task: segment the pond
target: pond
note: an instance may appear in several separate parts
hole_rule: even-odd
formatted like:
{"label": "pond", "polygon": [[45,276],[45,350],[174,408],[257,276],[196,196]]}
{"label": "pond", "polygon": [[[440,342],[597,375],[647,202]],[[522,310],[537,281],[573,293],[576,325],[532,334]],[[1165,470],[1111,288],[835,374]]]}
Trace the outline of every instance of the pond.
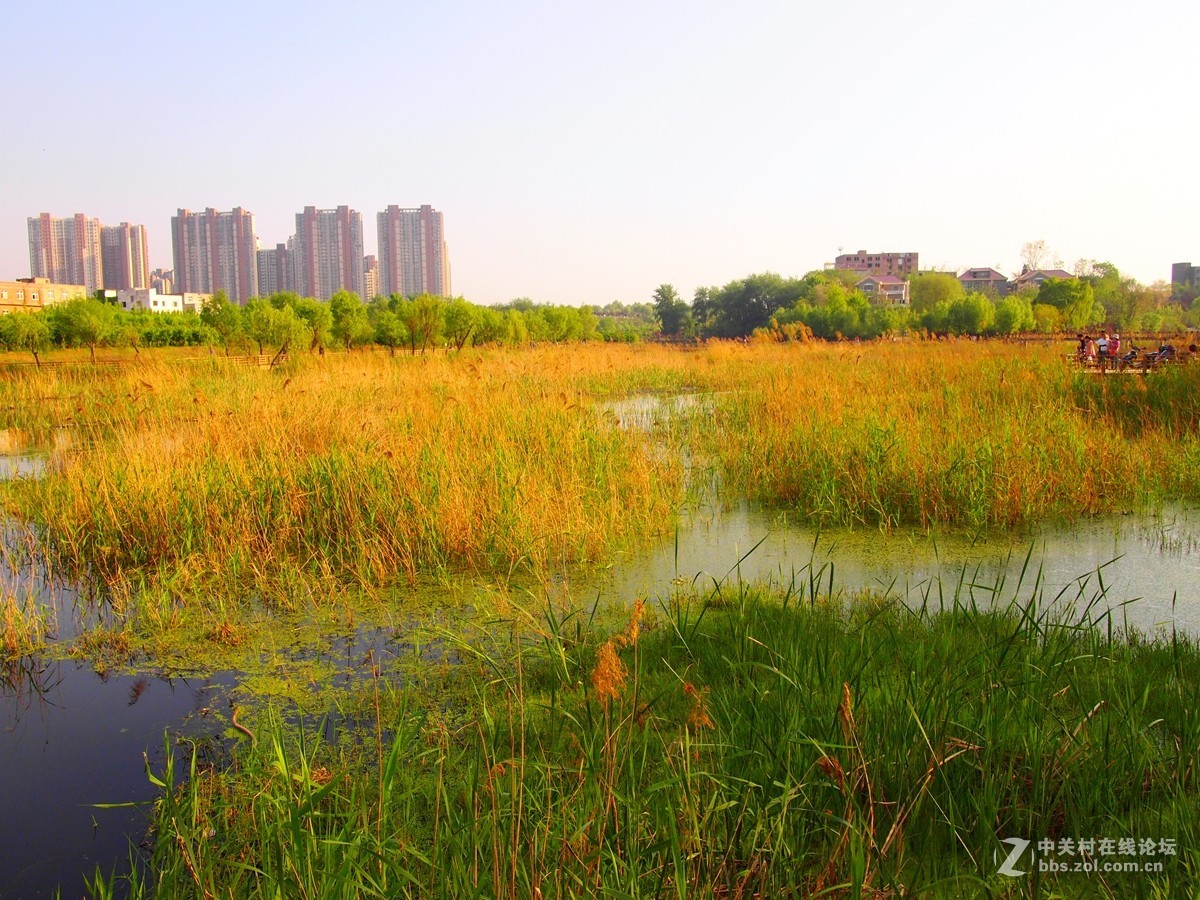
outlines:
{"label": "pond", "polygon": [[597,582],[578,586],[578,593],[621,603],[636,597],[659,598],[684,584],[705,592],[718,584],[768,579],[784,586],[815,581],[844,595],[867,589],[901,599],[909,605],[951,603],[955,596],[982,604],[1038,599],[1039,606],[1082,607],[1096,600],[1096,610],[1115,609],[1114,623],[1153,632],[1172,627],[1200,636],[1200,510],[1175,506],[1156,514],[1089,519],[1070,524],[1040,526],[1024,534],[894,531],[836,529],[823,531],[796,524],[786,514],[741,503],[729,508],[701,507],[688,515],[676,534],[651,551],[631,554],[608,569]]}
{"label": "pond", "polygon": [[220,726],[211,714],[235,683],[227,672],[192,679],[145,675],[102,675],[73,662],[27,659],[5,666],[0,681],[0,798],[0,897],[49,897],[60,887],[67,896],[83,887],[81,876],[127,868],[130,851],[146,834],[153,791],[146,774],[147,759],[156,772],[162,772],[165,760],[164,728],[181,738],[211,736]]}

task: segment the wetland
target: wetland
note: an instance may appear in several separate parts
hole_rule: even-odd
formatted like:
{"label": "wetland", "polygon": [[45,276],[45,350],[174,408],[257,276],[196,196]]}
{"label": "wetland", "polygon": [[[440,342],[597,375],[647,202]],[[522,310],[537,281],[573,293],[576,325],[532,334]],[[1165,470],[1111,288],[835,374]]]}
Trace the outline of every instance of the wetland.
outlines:
{"label": "wetland", "polygon": [[292,360],[281,371],[143,361],[123,369],[26,371],[4,380],[4,732],[4,896],[113,891],[133,895],[501,895],[625,893],[876,891],[1002,894],[1011,887],[991,860],[998,840],[1013,834],[1155,837],[1178,848],[1159,877],[1034,878],[1037,889],[1167,897],[1194,881],[1200,593],[1197,375],[1185,367],[1117,385],[1066,371],[1044,346],[916,342],[897,345],[710,345],[697,349],[593,346],[482,350],[404,359],[366,351]]}

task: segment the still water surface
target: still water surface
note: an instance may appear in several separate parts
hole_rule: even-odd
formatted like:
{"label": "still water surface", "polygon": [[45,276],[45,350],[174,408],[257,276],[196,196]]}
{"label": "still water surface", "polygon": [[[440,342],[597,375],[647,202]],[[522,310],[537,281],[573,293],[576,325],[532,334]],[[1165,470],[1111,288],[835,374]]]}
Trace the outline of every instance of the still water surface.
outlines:
{"label": "still water surface", "polygon": [[955,595],[982,603],[1038,600],[1039,605],[1097,602],[1097,608],[1114,609],[1117,623],[1153,632],[1169,626],[1200,635],[1200,510],[1177,506],[1158,514],[1091,519],[1065,525],[1044,525],[1021,535],[1003,533],[973,536],[958,532],[935,534],[899,530],[887,533],[869,529],[820,531],[790,522],[785,514],[757,509],[743,503],[730,509],[708,508],[692,514],[676,535],[651,552],[632,554],[609,570],[597,589],[602,598],[663,597],[675,586],[692,585],[701,590],[738,581],[770,580],[783,585],[819,580],[844,595],[867,589],[903,599],[910,604],[952,602]]}

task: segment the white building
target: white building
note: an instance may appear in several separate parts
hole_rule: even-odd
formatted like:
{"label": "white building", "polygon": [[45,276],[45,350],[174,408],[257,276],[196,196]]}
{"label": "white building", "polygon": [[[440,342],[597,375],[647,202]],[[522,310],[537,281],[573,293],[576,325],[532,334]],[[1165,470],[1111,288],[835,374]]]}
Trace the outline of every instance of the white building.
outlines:
{"label": "white building", "polygon": [[182,312],[187,311],[200,312],[205,302],[211,298],[211,294],[194,293],[172,294],[159,294],[155,288],[146,289],[122,289],[115,292],[116,298],[124,310],[148,310],[154,312]]}

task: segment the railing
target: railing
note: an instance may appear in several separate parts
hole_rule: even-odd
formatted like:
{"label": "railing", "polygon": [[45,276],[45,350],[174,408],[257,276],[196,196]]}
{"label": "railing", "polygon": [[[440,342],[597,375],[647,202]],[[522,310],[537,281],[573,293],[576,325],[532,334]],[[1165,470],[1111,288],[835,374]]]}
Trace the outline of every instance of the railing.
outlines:
{"label": "railing", "polygon": [[[38,364],[31,360],[14,360],[0,363],[0,372],[34,369],[103,369],[112,370],[138,364],[144,360],[137,355],[132,358],[116,360],[109,359],[93,362],[89,359],[64,361],[60,360],[41,360]],[[218,362],[236,366],[268,368],[279,365],[289,357],[287,353],[227,356],[213,353],[200,356],[173,357],[166,359],[155,357],[146,358],[157,362],[192,364]]]}

